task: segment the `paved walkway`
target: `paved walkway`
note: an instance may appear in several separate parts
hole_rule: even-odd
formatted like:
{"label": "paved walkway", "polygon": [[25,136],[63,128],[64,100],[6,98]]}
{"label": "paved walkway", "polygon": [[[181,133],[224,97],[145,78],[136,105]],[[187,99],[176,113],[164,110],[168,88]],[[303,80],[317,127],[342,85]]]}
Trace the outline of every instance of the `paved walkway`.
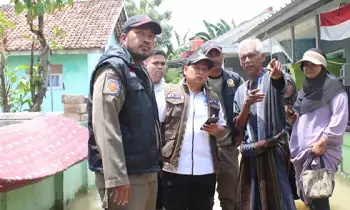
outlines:
{"label": "paved walkway", "polygon": [[[334,193],[331,199],[331,210],[350,210],[350,201],[349,203],[350,197],[349,195],[350,191],[350,181],[346,180],[340,176],[336,176],[336,184]],[[67,210],[101,210],[99,197],[96,190],[94,188],[86,195],[79,196],[68,208]],[[297,201],[297,210],[308,210],[304,206],[302,202]],[[214,210],[221,210],[219,202],[216,194]]]}

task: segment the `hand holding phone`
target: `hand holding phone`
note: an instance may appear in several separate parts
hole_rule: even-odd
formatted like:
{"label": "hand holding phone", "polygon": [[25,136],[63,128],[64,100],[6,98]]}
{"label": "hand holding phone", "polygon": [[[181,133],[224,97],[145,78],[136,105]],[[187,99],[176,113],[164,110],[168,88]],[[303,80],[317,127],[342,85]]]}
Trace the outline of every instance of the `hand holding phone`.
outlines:
{"label": "hand holding phone", "polygon": [[287,108],[286,113],[286,119],[289,124],[292,125],[294,124],[297,118],[297,114],[293,109]]}
{"label": "hand holding phone", "polygon": [[218,123],[219,119],[218,117],[213,117],[215,116],[208,118],[204,124],[202,125],[201,130],[205,129],[204,128],[204,125],[208,125]]}

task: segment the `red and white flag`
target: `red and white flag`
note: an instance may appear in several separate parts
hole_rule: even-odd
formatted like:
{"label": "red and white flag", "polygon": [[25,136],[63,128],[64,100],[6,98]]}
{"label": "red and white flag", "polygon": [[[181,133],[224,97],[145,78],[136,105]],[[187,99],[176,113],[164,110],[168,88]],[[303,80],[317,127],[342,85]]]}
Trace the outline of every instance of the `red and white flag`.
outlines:
{"label": "red and white flag", "polygon": [[346,4],[338,9],[328,12],[322,13],[320,15],[320,36],[321,40],[335,41],[336,40],[343,40],[349,38],[350,38],[350,4]]}

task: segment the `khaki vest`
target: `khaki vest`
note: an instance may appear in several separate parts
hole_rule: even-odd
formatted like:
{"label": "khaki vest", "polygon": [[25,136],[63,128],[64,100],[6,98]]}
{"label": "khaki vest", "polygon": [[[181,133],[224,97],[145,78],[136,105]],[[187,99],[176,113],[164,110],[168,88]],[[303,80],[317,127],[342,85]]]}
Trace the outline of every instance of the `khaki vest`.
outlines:
{"label": "khaki vest", "polygon": [[[188,102],[189,90],[185,83],[181,83],[177,84],[169,84],[165,89],[166,107],[166,115],[162,130],[163,136],[164,141],[163,142],[162,154],[164,159],[163,166],[167,171],[176,172],[178,165],[181,147],[187,119]],[[218,96],[206,85],[204,86],[206,93],[208,107],[208,116],[213,116],[218,117],[220,109]],[[219,167],[217,153],[217,148],[216,139],[214,136],[210,136],[210,141],[211,151],[213,156],[214,168],[216,173],[218,173]]]}

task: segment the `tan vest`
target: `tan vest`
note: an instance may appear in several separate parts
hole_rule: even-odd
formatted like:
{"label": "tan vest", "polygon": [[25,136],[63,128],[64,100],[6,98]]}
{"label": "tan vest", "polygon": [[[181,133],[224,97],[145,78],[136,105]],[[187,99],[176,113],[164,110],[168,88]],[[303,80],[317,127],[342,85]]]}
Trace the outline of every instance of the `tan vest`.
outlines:
{"label": "tan vest", "polygon": [[[185,83],[181,83],[177,84],[169,84],[165,89],[166,107],[166,115],[162,130],[164,139],[163,144],[162,152],[164,160],[163,166],[167,171],[176,172],[178,165],[181,147],[185,130],[187,119],[188,102],[189,90]],[[218,97],[209,87],[205,85],[207,101],[208,105],[208,116],[213,116],[218,117],[220,107],[218,103],[213,103],[219,101]],[[216,139],[214,136],[210,136],[210,140],[211,152],[213,156],[214,168],[216,173],[218,173],[219,167],[217,153],[217,148]]]}

